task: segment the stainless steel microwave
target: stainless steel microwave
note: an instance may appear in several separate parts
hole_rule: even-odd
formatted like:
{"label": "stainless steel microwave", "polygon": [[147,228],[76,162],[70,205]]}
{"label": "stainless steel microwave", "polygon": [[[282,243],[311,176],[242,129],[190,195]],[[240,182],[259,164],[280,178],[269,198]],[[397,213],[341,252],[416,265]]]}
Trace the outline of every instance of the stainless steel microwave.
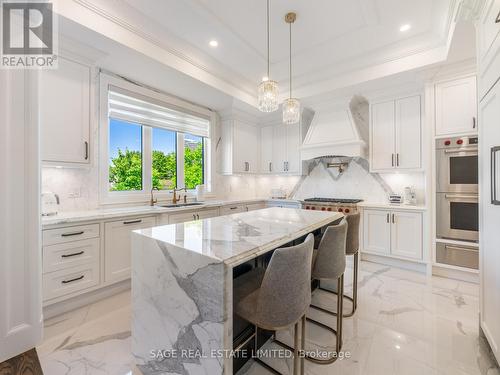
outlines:
{"label": "stainless steel microwave", "polygon": [[460,240],[477,242],[479,238],[479,213],[478,194],[454,193],[437,193],[436,211],[437,215],[437,220],[436,234],[438,238]]}
{"label": "stainless steel microwave", "polygon": [[437,181],[437,192],[442,193],[449,193],[453,192],[460,193],[478,193],[478,137],[454,137],[456,138],[440,139],[436,141],[436,157],[437,169],[436,173]]}

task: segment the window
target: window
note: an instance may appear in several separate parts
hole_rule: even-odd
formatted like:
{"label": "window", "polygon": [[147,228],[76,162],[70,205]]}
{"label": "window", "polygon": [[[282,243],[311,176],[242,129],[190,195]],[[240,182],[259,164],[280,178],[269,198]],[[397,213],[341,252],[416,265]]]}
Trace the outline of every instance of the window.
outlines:
{"label": "window", "polygon": [[142,153],[142,125],[131,123],[114,119],[110,119],[109,128],[109,191],[141,191],[143,188],[143,162]]}
{"label": "window", "polygon": [[167,194],[173,189],[180,188],[195,189],[197,185],[205,184],[210,191],[210,171],[212,163],[210,161],[210,121],[213,115],[210,111],[108,75],[101,74],[101,114],[100,137],[101,141],[100,158],[101,202],[106,203],[113,203],[148,200],[151,189],[159,189],[158,195]]}

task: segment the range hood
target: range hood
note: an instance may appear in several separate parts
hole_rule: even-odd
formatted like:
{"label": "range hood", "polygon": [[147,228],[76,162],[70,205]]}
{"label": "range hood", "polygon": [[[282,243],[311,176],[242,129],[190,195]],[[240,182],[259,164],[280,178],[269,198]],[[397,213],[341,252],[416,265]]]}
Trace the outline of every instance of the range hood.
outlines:
{"label": "range hood", "polygon": [[317,109],[306,133],[301,149],[301,160],[307,160],[328,157],[356,157],[367,158],[369,130],[369,105],[367,100],[360,96],[355,96],[348,102],[343,105],[338,105],[333,108],[321,109]]}

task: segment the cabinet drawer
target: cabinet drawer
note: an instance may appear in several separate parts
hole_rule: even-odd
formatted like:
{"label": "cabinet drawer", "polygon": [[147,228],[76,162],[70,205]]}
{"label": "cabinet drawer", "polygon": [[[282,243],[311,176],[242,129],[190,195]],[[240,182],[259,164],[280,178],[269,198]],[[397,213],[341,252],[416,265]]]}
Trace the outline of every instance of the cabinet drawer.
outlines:
{"label": "cabinet drawer", "polygon": [[442,243],[436,243],[436,262],[438,263],[474,269],[478,269],[479,265],[479,252],[478,248],[471,247],[459,245],[454,245]]}
{"label": "cabinet drawer", "polygon": [[99,284],[99,263],[95,262],[89,264],[49,273],[43,275],[43,299],[47,300],[59,297],[93,287]]}
{"label": "cabinet drawer", "polygon": [[246,211],[245,206],[241,205],[231,205],[229,206],[224,206],[220,208],[220,216],[228,215],[240,212]]}
{"label": "cabinet drawer", "polygon": [[53,245],[55,244],[66,243],[74,241],[86,239],[99,237],[100,233],[99,224],[88,224],[90,225],[85,225],[53,229],[48,230],[44,230],[42,235],[43,239],[43,246]]}
{"label": "cabinet drawer", "polygon": [[99,260],[100,239],[98,238],[76,241],[65,244],[58,244],[43,247],[43,272],[46,273],[64,269],[89,263],[98,262]]}

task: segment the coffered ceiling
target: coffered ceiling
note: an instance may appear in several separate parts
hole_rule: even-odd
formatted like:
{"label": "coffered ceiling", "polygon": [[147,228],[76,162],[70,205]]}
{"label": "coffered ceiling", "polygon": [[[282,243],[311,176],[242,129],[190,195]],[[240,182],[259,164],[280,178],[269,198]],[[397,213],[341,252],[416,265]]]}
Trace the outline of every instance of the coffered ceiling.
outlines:
{"label": "coffered ceiling", "polygon": [[[298,97],[313,97],[355,84],[419,68],[446,60],[459,0],[271,0],[271,77],[279,81],[282,93],[286,94],[288,85],[288,26],[283,19],[286,12],[293,11],[297,13],[297,20],[293,26],[293,72],[295,92]],[[201,80],[222,82],[246,96],[243,101],[249,102],[248,98],[256,96],[256,85],[266,73],[266,0],[73,0],[114,22],[165,49],[187,64],[183,72],[194,76],[199,75]],[[218,40],[218,47],[214,48],[209,45],[209,40]],[[402,32],[399,27],[410,24],[409,30]]]}

